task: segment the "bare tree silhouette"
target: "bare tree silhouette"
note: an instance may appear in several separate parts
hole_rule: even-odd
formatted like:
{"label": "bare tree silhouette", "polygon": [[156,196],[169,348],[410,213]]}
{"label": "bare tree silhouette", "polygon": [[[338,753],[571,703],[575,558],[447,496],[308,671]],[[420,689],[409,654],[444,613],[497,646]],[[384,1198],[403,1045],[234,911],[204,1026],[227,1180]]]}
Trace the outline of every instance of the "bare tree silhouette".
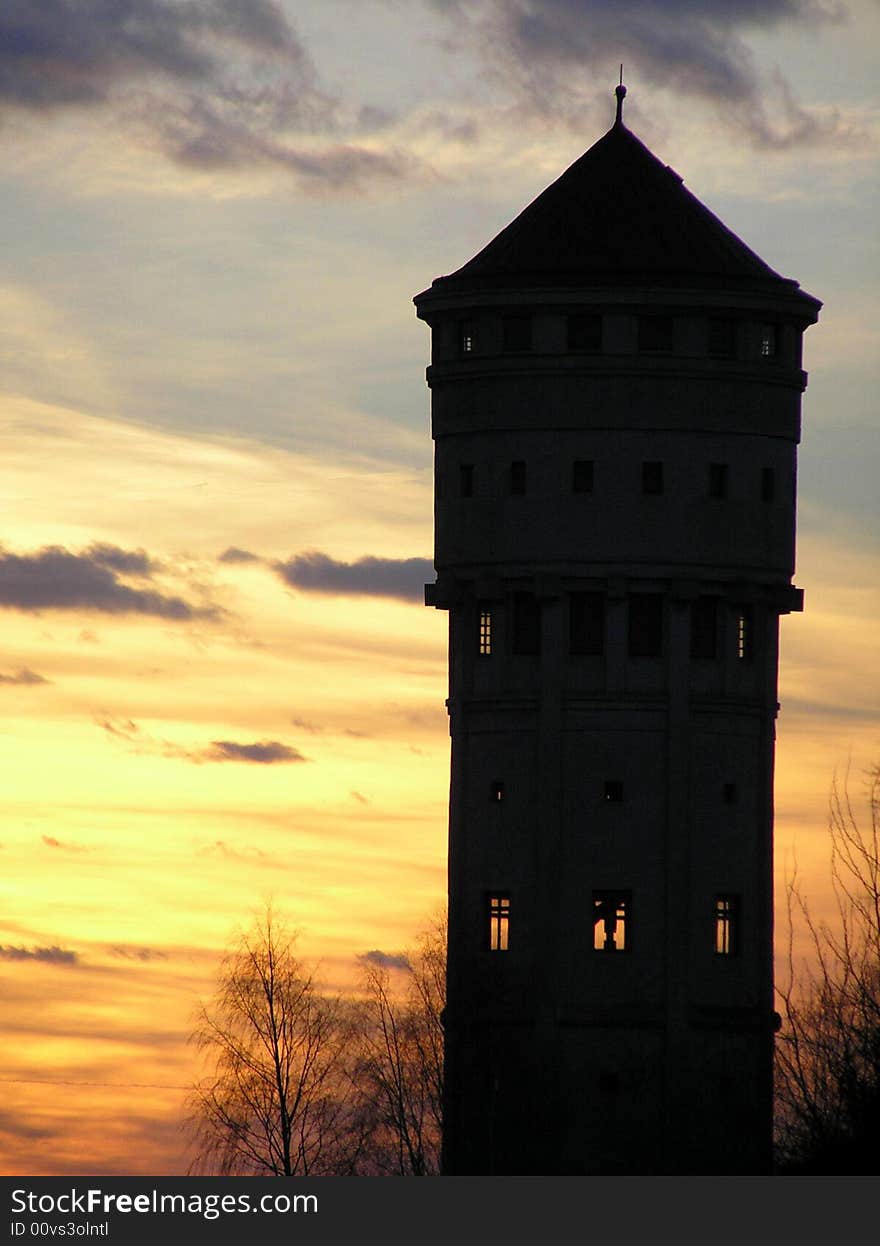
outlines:
{"label": "bare tree silhouette", "polygon": [[[788,883],[789,949],[787,981],[780,990],[783,1024],[776,1046],[777,1144],[781,1172],[875,1174],[880,1172],[880,765],[868,775],[865,817],[857,813],[850,795],[848,771],[841,785],[834,778],[830,799],[831,881],[837,909],[833,925],[815,920],[795,875]],[[798,970],[794,958],[794,932],[797,921],[802,922],[812,946],[812,967]]]}
{"label": "bare tree silhouette", "polygon": [[366,961],[363,970],[364,1000],[357,1067],[355,1073],[363,1120],[369,1122],[371,1167],[373,1171],[396,1175],[432,1176],[439,1172],[442,1127],[443,1045],[442,1015],[445,1004],[446,962],[446,914],[438,916],[407,955],[403,990],[393,988],[391,972],[387,966]]}
{"label": "bare tree silhouette", "polygon": [[212,1071],[192,1089],[188,1106],[188,1123],[197,1148],[197,1158],[190,1171],[269,1176],[345,1174],[355,1172],[362,1138],[352,1111],[350,1056],[352,1049],[352,1011],[342,1000],[322,994],[312,974],[295,956],[294,939],[268,908],[222,962],[215,999],[200,1011],[193,1039]]}

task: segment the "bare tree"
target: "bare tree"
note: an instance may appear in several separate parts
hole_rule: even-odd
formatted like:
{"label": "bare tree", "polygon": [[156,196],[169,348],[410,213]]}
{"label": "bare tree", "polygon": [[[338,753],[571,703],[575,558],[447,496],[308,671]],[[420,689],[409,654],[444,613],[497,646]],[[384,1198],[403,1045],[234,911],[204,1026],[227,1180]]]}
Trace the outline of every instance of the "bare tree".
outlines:
{"label": "bare tree", "polygon": [[[866,815],[857,814],[850,796],[848,772],[841,785],[834,779],[830,799],[831,881],[836,907],[834,924],[814,920],[795,875],[788,883],[789,949],[787,984],[780,990],[783,1024],[776,1046],[777,1136],[781,1170],[804,1172],[877,1174],[880,1170],[880,766],[867,776]],[[802,922],[811,944],[812,964],[804,970],[795,967],[793,934],[797,921]]]}
{"label": "bare tree", "polygon": [[363,968],[364,1001],[356,1078],[364,1126],[369,1130],[371,1166],[374,1172],[398,1175],[430,1176],[439,1173],[442,1127],[443,1045],[442,1011],[445,1005],[446,956],[446,915],[437,918],[404,959],[404,983],[395,987],[389,967],[366,960]]}
{"label": "bare tree", "polygon": [[223,960],[215,999],[200,1011],[193,1039],[212,1071],[194,1087],[189,1100],[189,1123],[199,1153],[193,1171],[262,1176],[322,1175],[354,1172],[360,1147],[360,1135],[351,1110],[351,1083],[347,1062],[351,1047],[351,1013],[343,1001],[322,995],[313,976],[295,956],[294,941],[269,908]]}

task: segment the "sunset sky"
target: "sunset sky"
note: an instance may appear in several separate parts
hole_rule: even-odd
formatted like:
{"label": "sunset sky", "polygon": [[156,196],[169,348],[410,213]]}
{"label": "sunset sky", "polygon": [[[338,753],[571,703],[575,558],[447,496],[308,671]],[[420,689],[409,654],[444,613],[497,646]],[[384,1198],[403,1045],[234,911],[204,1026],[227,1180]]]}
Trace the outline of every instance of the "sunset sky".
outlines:
{"label": "sunset sky", "polygon": [[770,265],[824,301],[820,324],[807,332],[797,584],[805,589],[805,613],[783,620],[776,804],[778,881],[794,863],[821,913],[826,874],[825,806],[832,774],[850,765],[853,796],[880,755],[877,210],[879,5],[871,0],[142,0],[16,0],[0,7],[0,417],[0,735],[0,1173],[177,1173],[187,1164],[180,1105],[197,1068],[186,1036],[234,931],[271,897],[331,986],[350,986],[365,951],[400,952],[444,900],[448,766],[445,615],[419,605],[431,573],[432,499],[426,328],[415,317],[411,297],[470,257],[611,125],[619,62],[626,63],[626,124]]}

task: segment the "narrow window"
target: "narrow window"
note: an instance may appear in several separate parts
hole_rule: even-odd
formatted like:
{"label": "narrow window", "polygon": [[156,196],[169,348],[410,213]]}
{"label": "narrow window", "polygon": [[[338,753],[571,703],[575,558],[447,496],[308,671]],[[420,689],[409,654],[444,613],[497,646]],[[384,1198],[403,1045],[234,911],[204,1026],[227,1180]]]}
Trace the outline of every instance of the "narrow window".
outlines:
{"label": "narrow window", "polygon": [[638,317],[638,350],[648,352],[670,352],[673,347],[673,317],[660,315]]}
{"label": "narrow window", "polygon": [[473,496],[474,492],[474,464],[460,464],[459,469],[459,495],[463,498],[469,498]]}
{"label": "narrow window", "polygon": [[715,896],[714,907],[714,950],[717,955],[732,956],[738,953],[739,898],[735,895],[725,894]]}
{"label": "narrow window", "polygon": [[541,618],[540,603],[533,593],[516,593],[513,598],[513,639],[512,643],[513,653],[519,655],[538,655],[541,650]]}
{"label": "narrow window", "polygon": [[736,653],[738,660],[749,661],[753,658],[754,650],[754,621],[753,610],[750,605],[742,605],[737,608],[736,615]]}
{"label": "narrow window", "polygon": [[771,467],[764,467],[761,473],[761,501],[767,503],[772,502],[775,498],[776,487],[775,470]]}
{"label": "narrow window", "polygon": [[504,316],[502,320],[502,329],[503,351],[508,352],[524,352],[532,349],[532,322],[529,316]]}
{"label": "narrow window", "polygon": [[711,318],[708,324],[708,352],[710,356],[725,358],[733,357],[735,353],[735,322],[729,319]]}
{"label": "narrow window", "polygon": [[572,492],[580,494],[589,494],[593,492],[594,482],[594,462],[590,460],[577,460],[573,462],[572,479]]}
{"label": "narrow window", "polygon": [[478,622],[478,654],[482,656],[488,656],[492,654],[493,634],[493,624],[492,609],[485,607],[479,609]]}
{"label": "narrow window", "polygon": [[569,596],[569,652],[573,655],[601,655],[604,651],[605,615],[605,605],[604,596],[599,593],[577,592]]}
{"label": "narrow window", "polygon": [[504,797],[504,783],[498,780],[493,780],[490,785],[490,794],[489,798],[491,803],[497,804],[502,802]]}
{"label": "narrow window", "polygon": [[628,595],[628,652],[630,657],[656,657],[662,655],[663,643],[663,594],[653,594],[642,593]]}
{"label": "narrow window", "polygon": [[602,326],[602,317],[598,314],[574,314],[567,317],[567,342],[568,350],[574,352],[592,352],[601,350]]}
{"label": "narrow window", "polygon": [[497,893],[489,896],[488,901],[489,935],[489,950],[494,951],[508,951],[509,944],[510,898],[508,894]]}
{"label": "narrow window", "polygon": [[631,942],[631,893],[620,891],[594,891],[592,895],[594,932],[593,945],[595,952],[621,952],[629,950]]}
{"label": "narrow window", "polygon": [[471,320],[460,321],[458,327],[458,342],[460,354],[469,354],[474,352],[476,348],[477,338],[477,329],[476,322]]}
{"label": "narrow window", "polygon": [[510,465],[510,475],[509,480],[511,495],[525,495],[527,491],[527,467],[525,461],[513,461]]}
{"label": "narrow window", "polygon": [[724,804],[733,805],[737,803],[737,785],[732,782],[723,783],[722,793]]}
{"label": "narrow window", "polygon": [[728,465],[725,463],[710,463],[709,468],[709,496],[715,498],[726,498],[728,490]]}
{"label": "narrow window", "polygon": [[624,786],[622,781],[618,780],[606,780],[604,784],[604,801],[608,803],[622,803],[624,798]]}
{"label": "narrow window", "polygon": [[664,492],[664,464],[660,461],[644,461],[642,465],[642,493],[647,494],[658,495]]}
{"label": "narrow window", "polygon": [[774,358],[777,354],[777,326],[773,324],[768,323],[761,325],[761,339],[760,353],[763,358]]}
{"label": "narrow window", "polygon": [[700,659],[714,659],[717,655],[717,633],[718,599],[711,596],[699,596],[691,605],[690,657]]}

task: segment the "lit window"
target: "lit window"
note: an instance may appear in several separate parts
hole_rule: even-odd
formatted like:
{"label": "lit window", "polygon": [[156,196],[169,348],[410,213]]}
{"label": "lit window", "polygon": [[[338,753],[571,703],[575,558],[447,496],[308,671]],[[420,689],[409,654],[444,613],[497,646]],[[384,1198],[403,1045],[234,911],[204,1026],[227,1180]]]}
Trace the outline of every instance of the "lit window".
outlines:
{"label": "lit window", "polygon": [[736,954],[738,950],[738,932],[739,904],[737,895],[716,895],[714,905],[714,950],[717,955],[731,956]]}
{"label": "lit window", "polygon": [[709,495],[714,498],[726,498],[728,489],[728,465],[724,463],[711,463],[709,466]]}
{"label": "lit window", "polygon": [[748,661],[752,659],[754,651],[754,634],[753,611],[751,605],[742,605],[737,608],[736,617],[736,655],[739,660]]}
{"label": "lit window", "polygon": [[761,478],[761,500],[764,502],[772,502],[775,497],[775,470],[771,467],[766,467],[762,469]]}
{"label": "lit window", "polygon": [[671,351],[673,347],[673,320],[670,316],[655,315],[640,317],[638,323],[638,347],[640,351],[655,352]]}
{"label": "lit window", "polygon": [[540,603],[533,593],[515,593],[513,599],[513,627],[512,648],[514,654],[534,656],[541,653],[541,616]]}
{"label": "lit window", "polygon": [[628,595],[628,652],[630,657],[656,657],[662,655],[663,641],[663,594],[640,593]]}
{"label": "lit window", "polygon": [[692,602],[691,615],[690,657],[700,659],[715,659],[717,652],[717,598],[710,596],[701,596]]}
{"label": "lit window", "polygon": [[532,350],[532,322],[529,316],[508,316],[502,318],[503,350],[507,352],[520,352]]}
{"label": "lit window", "polygon": [[459,331],[458,335],[459,347],[460,354],[467,354],[475,352],[477,337],[475,321],[461,321],[458,327]]}
{"label": "lit window", "polygon": [[519,496],[525,495],[527,490],[527,467],[525,461],[513,461],[510,466],[510,494]]}
{"label": "lit window", "polygon": [[504,796],[504,783],[498,780],[493,780],[490,786],[490,803],[502,803]]}
{"label": "lit window", "polygon": [[610,803],[619,803],[623,802],[624,796],[624,786],[622,781],[616,780],[606,780],[604,784],[604,801]]}
{"label": "lit window", "polygon": [[602,326],[602,317],[598,314],[575,314],[567,317],[567,342],[568,350],[574,352],[589,352],[601,350]]}
{"label": "lit window", "polygon": [[594,482],[594,464],[592,460],[578,460],[573,462],[572,479],[572,492],[582,494],[588,494],[593,492]]}
{"label": "lit window", "polygon": [[664,493],[664,480],[663,463],[658,461],[647,461],[642,463],[642,493],[657,495]]}
{"label": "lit window", "polygon": [[605,603],[603,595],[599,593],[575,592],[569,596],[569,652],[574,655],[601,655],[604,650],[605,612]]}
{"label": "lit window", "polygon": [[466,498],[472,497],[474,493],[474,468],[473,464],[460,464],[459,473],[459,493],[461,497]]}
{"label": "lit window", "polygon": [[491,608],[481,608],[478,617],[478,653],[482,656],[488,656],[492,654],[493,630],[492,625],[493,621]]}
{"label": "lit window", "polygon": [[488,900],[489,936],[489,947],[491,951],[508,951],[509,944],[510,897],[506,894],[492,894]]}
{"label": "lit window", "polygon": [[761,345],[760,352],[762,357],[767,358],[775,357],[777,353],[777,327],[773,324],[763,324],[761,327]]}
{"label": "lit window", "polygon": [[631,943],[630,921],[631,905],[631,893],[622,891],[593,891],[593,920],[594,930],[593,947],[596,952],[619,952],[628,951]]}

